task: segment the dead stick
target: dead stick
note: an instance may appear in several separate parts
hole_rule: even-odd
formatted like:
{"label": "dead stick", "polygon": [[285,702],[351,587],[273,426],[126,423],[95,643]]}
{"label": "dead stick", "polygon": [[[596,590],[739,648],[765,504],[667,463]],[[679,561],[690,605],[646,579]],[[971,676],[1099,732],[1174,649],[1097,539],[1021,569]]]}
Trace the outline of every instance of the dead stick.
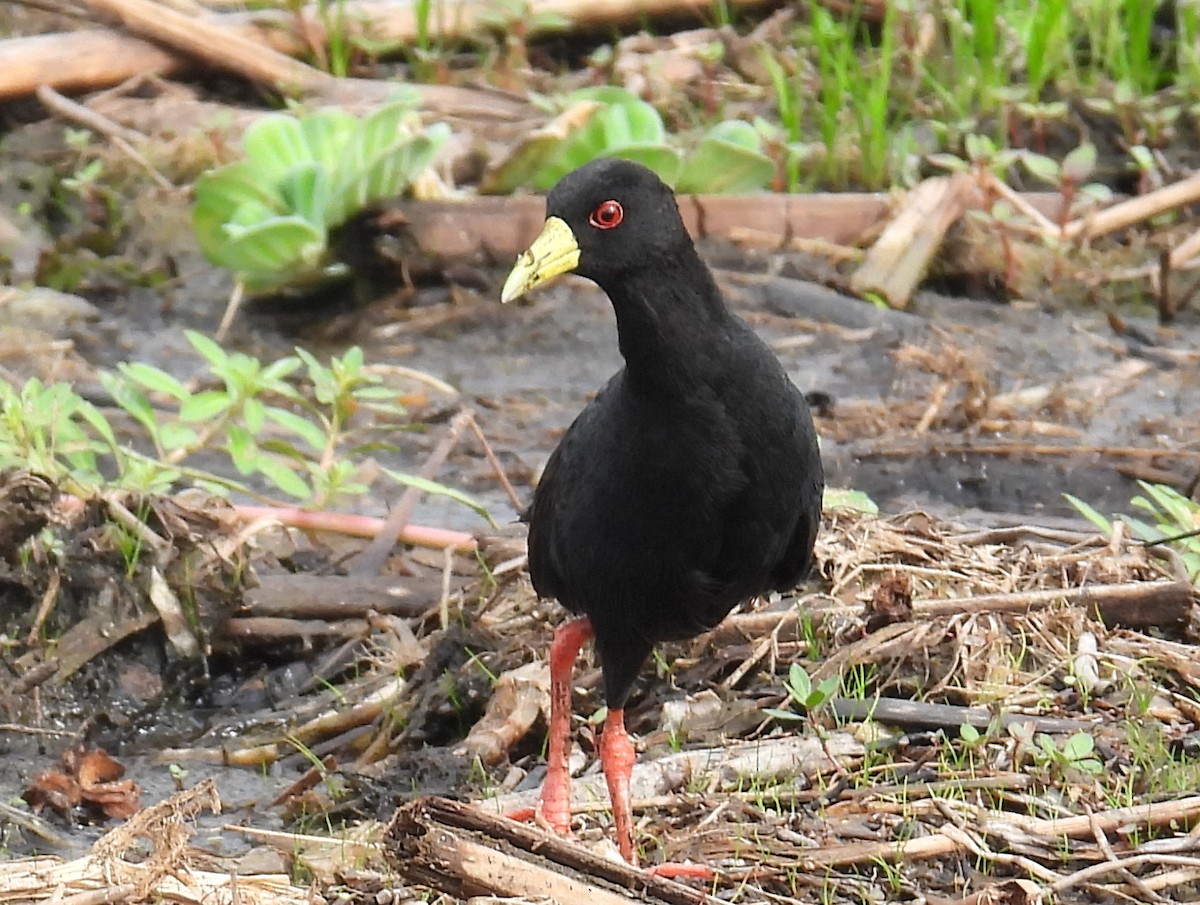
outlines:
{"label": "dead stick", "polygon": [[1143,222],[1156,215],[1200,200],[1200,173],[1195,173],[1187,178],[1144,195],[1121,202],[1106,209],[1071,221],[1062,228],[1063,239],[1095,238]]}
{"label": "dead stick", "polygon": [[1193,258],[1200,254],[1200,231],[1196,231],[1169,252],[1169,270],[1183,269],[1191,262]]}
{"label": "dead stick", "polygon": [[[288,526],[311,531],[332,531],[358,537],[374,538],[385,528],[385,520],[375,517],[315,511],[296,508],[237,505],[233,507],[237,515],[247,521],[271,519]],[[478,547],[474,537],[466,532],[421,525],[405,525],[400,533],[400,540],[407,544],[440,549],[450,547],[458,552],[471,553]]]}
{"label": "dead stick", "polygon": [[[306,87],[308,75],[290,79],[301,72],[254,57],[270,53],[300,55],[313,50],[303,35],[325,35],[327,25],[317,4],[284,9],[191,18],[151,3],[144,3],[145,15],[134,15],[122,0],[88,0],[89,7],[121,14],[130,30],[193,56],[274,84],[294,82]],[[189,61],[141,39],[96,29],[16,38],[0,43],[0,98],[24,96],[46,83],[60,90],[95,89],[145,73],[172,74],[185,67]],[[662,13],[674,16],[691,11],[698,23],[708,19],[712,0],[538,0],[537,12],[559,14],[580,29],[608,28],[620,22],[642,22]],[[425,33],[412,3],[397,3],[392,0],[360,0],[339,6],[339,25],[347,42],[387,40],[401,46],[412,43]],[[452,4],[436,4],[429,30],[435,40],[455,41],[486,33],[495,14],[495,0],[457,0]],[[500,92],[491,92],[490,104],[477,102],[483,95],[453,86],[412,86],[422,93],[426,106],[459,105],[459,101],[474,93],[473,114],[488,118],[510,118],[524,103]],[[173,13],[172,25],[156,28],[160,13]],[[230,33],[251,45],[239,44],[230,61]],[[740,9],[763,4],[768,0],[741,0]]]}
{"label": "dead stick", "polygon": [[[933,617],[966,612],[1023,612],[1046,608],[1057,605],[1089,607],[1108,621],[1123,621],[1127,624],[1158,625],[1185,618],[1192,599],[1192,588],[1184,582],[1131,582],[1107,585],[1093,585],[1075,588],[1034,590],[1010,594],[980,595],[959,600],[953,599],[914,602],[914,612]],[[1138,616],[1146,609],[1153,611],[1145,621]]]}
{"label": "dead stick", "polygon": [[313,765],[298,779],[272,799],[268,806],[272,808],[278,807],[293,798],[313,788],[327,778],[329,774],[337,768],[337,757],[331,754],[325,756],[319,765]]}
{"label": "dead stick", "polygon": [[236,617],[225,620],[219,627],[219,636],[226,640],[278,641],[293,640],[364,638],[370,634],[369,625],[363,620],[342,620],[332,621],[320,619],[303,620],[277,617]]}
{"label": "dead stick", "polygon": [[[1158,626],[1185,616],[1192,601],[1193,589],[1186,581],[1154,581],[1040,590],[937,600],[917,600],[913,602],[914,615],[935,616],[988,612],[1025,613],[1047,608],[1054,605],[1075,606],[1091,605],[1109,622],[1121,621],[1130,626]],[[713,644],[728,644],[759,637],[774,631],[786,631],[799,625],[795,609],[784,612],[749,613],[730,617],[711,633]],[[820,616],[823,610],[816,608],[805,611],[810,615]]]}
{"label": "dead stick", "polygon": [[120,139],[127,143],[142,142],[147,140],[145,135],[132,129],[122,126],[88,107],[67,98],[49,86],[41,85],[36,92],[37,98],[48,111],[62,118],[87,128],[110,139]]}
{"label": "dead stick", "polygon": [[948,177],[933,177],[926,179],[910,192],[901,211],[885,228],[851,278],[850,285],[853,292],[859,295],[881,293],[894,308],[904,309],[940,246],[947,231],[968,207],[968,198],[974,186],[973,178],[964,173]]}
{"label": "dead stick", "polygon": [[1092,820],[1093,837],[1107,860],[1116,865],[1126,883],[1134,887],[1143,902],[1159,903],[1165,900],[1146,886],[1142,880],[1131,872],[1123,865],[1113,849],[1105,833],[1095,818],[1094,812],[1085,804],[1088,813]]}
{"label": "dead stick", "polygon": [[1092,878],[1116,871],[1126,871],[1130,868],[1148,864],[1174,865],[1195,868],[1200,868],[1200,858],[1175,855],[1144,854],[1113,861],[1105,861],[1082,869],[1051,884],[1050,889],[1057,894],[1081,883],[1091,882]]}
{"label": "dead stick", "polygon": [[600,905],[716,905],[715,900],[686,886],[602,857],[573,842],[527,824],[517,822],[464,803],[426,796],[398,809],[384,837],[386,857],[403,877],[460,897],[487,894],[516,897],[536,897],[558,902],[583,902]]}
{"label": "dead stick", "polygon": [[1016,192],[994,174],[986,171],[985,176],[985,185],[1034,223],[1038,234],[1045,239],[1053,239],[1058,237],[1060,233],[1060,228],[1020,194]]}
{"label": "dead stick", "polygon": [[57,905],[103,905],[124,901],[138,889],[136,884],[127,883],[108,886],[101,889],[83,892],[68,896],[55,898]]}
{"label": "dead stick", "polygon": [[493,470],[502,488],[505,492],[514,508],[517,512],[521,512],[525,506],[509,480],[503,468],[473,414],[471,412],[468,423],[473,432],[483,449],[486,458]]}
{"label": "dead stick", "polygon": [[[378,574],[396,542],[401,536],[419,497],[423,491],[419,488],[410,486],[403,493],[398,503],[385,520],[382,529],[359,555],[349,568],[349,573],[355,575]],[[463,408],[451,421],[447,433],[430,454],[418,476],[427,481],[433,480],[458,441],[462,432],[474,417],[470,408]]]}
{"label": "dead stick", "polygon": [[371,613],[418,617],[437,599],[436,585],[420,578],[400,577],[321,575],[311,573],[259,575],[257,586],[246,590],[243,602],[246,616],[283,617],[306,620],[366,617]]}
{"label": "dead stick", "polygon": [[43,626],[57,602],[61,584],[62,572],[54,569],[50,574],[46,589],[41,598],[28,634],[25,642],[32,647],[40,638]]}
{"label": "dead stick", "polygon": [[[1064,837],[1079,838],[1093,833],[1093,821],[1107,832],[1121,829],[1124,833],[1137,826],[1158,826],[1176,821],[1191,822],[1200,817],[1200,795],[1172,802],[1158,802],[1056,820],[1038,820],[1007,813],[1001,821],[981,817],[983,832],[1003,839],[1011,836],[1014,827],[1055,844]],[[881,859],[889,861],[922,859],[945,855],[966,846],[957,828],[947,825],[938,833],[902,842],[860,842],[806,851],[802,857],[802,864],[810,868],[867,863]],[[1188,864],[1200,863],[1197,859],[1187,859]],[[1144,857],[1168,858],[1173,856],[1157,855]],[[1105,862],[1106,869],[1112,870],[1112,863]]]}
{"label": "dead stick", "polygon": [[1053,840],[1065,837],[1078,838],[1093,833],[1093,826],[1097,826],[1105,832],[1127,832],[1129,828],[1142,825],[1157,826],[1174,822],[1191,823],[1200,819],[1200,795],[1170,801],[1148,802],[1144,804],[1117,808],[1088,815],[1054,819],[1042,819],[1024,818],[1012,814],[1006,815],[1006,821],[1017,825],[1028,833]]}
{"label": "dead stick", "polygon": [[829,700],[831,710],[838,719],[849,721],[871,721],[881,724],[932,729],[937,728],[955,730],[966,723],[978,729],[987,729],[994,723],[1002,728],[1012,725],[1031,724],[1036,732],[1055,734],[1096,731],[1099,725],[1095,722],[1004,711],[995,712],[988,708],[934,703],[890,698],[858,699],[836,697]]}
{"label": "dead stick", "polygon": [[236,72],[253,81],[270,85],[286,93],[319,90],[332,81],[331,76],[269,48],[261,42],[229,29],[207,17],[194,17],[175,11],[151,0],[84,0],[89,8],[103,15],[115,16],[132,32],[226,70]]}

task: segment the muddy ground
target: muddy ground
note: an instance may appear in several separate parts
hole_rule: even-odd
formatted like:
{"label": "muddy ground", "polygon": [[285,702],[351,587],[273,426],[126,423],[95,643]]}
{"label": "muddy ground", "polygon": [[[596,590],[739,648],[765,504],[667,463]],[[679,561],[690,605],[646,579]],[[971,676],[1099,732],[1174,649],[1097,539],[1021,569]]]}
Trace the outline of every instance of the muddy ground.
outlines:
{"label": "muddy ground", "polygon": [[[1170,331],[1157,328],[1151,311],[1122,313],[1128,333],[1116,335],[1102,310],[1081,307],[1058,309],[922,293],[908,312],[884,312],[800,278],[814,269],[804,258],[714,245],[705,248],[734,307],[764,334],[816,407],[829,483],[869,494],[884,514],[919,509],[974,525],[1025,524],[1085,526],[1061,496],[1068,491],[1107,512],[1124,511],[1148,465],[1185,478],[1198,467],[1200,365],[1192,352],[1200,346],[1200,318],[1188,313]],[[429,287],[363,308],[338,312],[255,306],[246,311],[230,345],[269,359],[301,343],[319,355],[338,354],[350,341],[363,345],[368,361],[401,363],[448,382],[475,408],[480,425],[523,497],[560,432],[619,363],[611,310],[601,293],[585,281],[569,281],[539,294],[530,305],[501,307],[494,291],[505,274],[495,269],[477,291]],[[86,328],[66,331],[89,365],[111,366],[120,360],[148,361],[186,379],[199,367],[181,331],[213,327],[224,303],[222,282],[209,274],[210,293],[196,293],[190,282],[168,296],[142,291],[100,299]],[[215,721],[235,724],[238,707],[180,708],[177,700],[123,728],[94,734],[117,752],[152,801],[175,787],[155,753],[164,747],[186,747]],[[260,770],[187,763],[190,780],[212,775],[233,812],[272,797],[308,765],[294,756],[285,767]],[[513,511],[477,447],[467,444],[453,454],[440,479],[470,490],[486,502],[503,533],[520,535]],[[58,742],[7,736],[0,752],[0,797],[12,800],[47,763]],[[452,502],[425,498],[415,521],[494,534],[476,515]],[[415,470],[445,426],[436,410],[426,431],[407,435],[397,465]],[[255,666],[215,682],[233,688],[292,668],[263,651]],[[69,734],[96,714],[89,702],[57,711],[57,724]],[[245,818],[257,825],[279,825],[278,809],[262,808]],[[1126,447],[1164,449],[1159,461],[1123,455]],[[436,769],[448,792],[465,779],[461,771]],[[363,508],[381,514],[390,501],[376,496]],[[971,445],[1005,448],[1003,455],[963,451]],[[97,830],[69,837],[83,847]],[[26,370],[12,355],[6,366]]]}

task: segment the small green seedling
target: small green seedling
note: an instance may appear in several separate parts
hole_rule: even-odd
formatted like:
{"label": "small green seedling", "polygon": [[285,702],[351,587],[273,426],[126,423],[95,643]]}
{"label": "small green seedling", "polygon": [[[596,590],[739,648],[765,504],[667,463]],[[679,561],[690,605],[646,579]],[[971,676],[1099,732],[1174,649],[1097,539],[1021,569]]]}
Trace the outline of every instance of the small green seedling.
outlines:
{"label": "small green seedling", "polygon": [[835,696],[840,684],[840,679],[836,676],[827,677],[814,687],[807,671],[798,663],[792,663],[785,686],[790,702],[796,710],[782,710],[768,707],[764,712],[777,719],[792,721],[800,720],[826,705]]}

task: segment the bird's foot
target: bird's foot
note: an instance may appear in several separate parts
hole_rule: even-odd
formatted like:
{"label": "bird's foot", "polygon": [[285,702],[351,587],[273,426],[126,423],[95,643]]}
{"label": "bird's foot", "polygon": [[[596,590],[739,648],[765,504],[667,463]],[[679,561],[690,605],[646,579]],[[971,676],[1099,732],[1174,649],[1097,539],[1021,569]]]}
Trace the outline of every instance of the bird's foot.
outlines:
{"label": "bird's foot", "polygon": [[540,802],[527,808],[516,808],[505,812],[504,816],[519,823],[530,823],[566,839],[575,839],[575,834],[571,832],[570,809],[564,821],[562,814],[552,815],[547,815],[545,804]]}
{"label": "bird's foot", "polygon": [[564,837],[571,837],[571,805],[567,783],[550,783],[549,776],[543,786],[541,795],[534,809],[534,822]]}
{"label": "bird's foot", "polygon": [[532,822],[563,837],[570,837],[571,805],[569,779],[565,771],[550,769],[547,774],[535,805],[519,808],[506,812],[505,816],[519,822]]}
{"label": "bird's foot", "polygon": [[666,862],[645,868],[647,873],[654,876],[670,879],[699,879],[709,883],[716,879],[716,871],[711,866],[701,864],[674,862]]}

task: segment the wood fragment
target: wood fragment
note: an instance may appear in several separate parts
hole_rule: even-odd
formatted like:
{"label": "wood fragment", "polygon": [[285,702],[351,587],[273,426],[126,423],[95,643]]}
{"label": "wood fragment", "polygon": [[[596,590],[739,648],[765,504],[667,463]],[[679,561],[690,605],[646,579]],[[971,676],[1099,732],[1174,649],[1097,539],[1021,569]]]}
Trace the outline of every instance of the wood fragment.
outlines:
{"label": "wood fragment", "polygon": [[[781,736],[713,748],[691,749],[635,764],[630,783],[631,797],[636,800],[654,798],[698,784],[711,790],[757,787],[794,779],[798,776],[817,777],[841,771],[863,756],[863,744],[847,732],[833,732],[826,739],[792,736]],[[608,802],[608,793],[603,776],[590,773],[572,782],[572,811],[584,811],[590,802]],[[503,794],[482,803],[489,811],[508,813],[533,806],[538,792],[534,789]]]}
{"label": "wood fragment", "polygon": [[548,662],[536,661],[503,673],[496,682],[484,716],[475,723],[462,743],[463,752],[479,758],[484,764],[493,765],[501,762],[516,743],[525,736],[540,714],[545,714],[548,720],[550,707],[550,679]]}
{"label": "wood fragment", "polygon": [[1002,728],[1014,724],[1030,724],[1036,732],[1058,734],[1095,731],[1098,727],[1097,722],[994,710],[983,707],[971,707],[889,698],[854,699],[846,698],[835,698],[830,701],[831,710],[840,720],[870,720],[879,723],[922,728],[956,730],[965,723],[983,731],[994,724]]}
{"label": "wood fragment", "polygon": [[1062,234],[1065,240],[1093,239],[1140,223],[1169,210],[1200,201],[1200,173],[1196,173],[1184,179],[1143,195],[1120,202],[1103,210],[1072,220],[1063,227]]}
{"label": "wood fragment", "polygon": [[[317,511],[299,508],[246,505],[235,505],[232,510],[245,521],[268,520],[303,530],[336,532],[356,537],[374,537],[384,525],[384,520],[376,517]],[[441,549],[450,548],[461,553],[472,553],[477,547],[477,541],[473,536],[464,532],[430,526],[406,525],[400,533],[400,540],[404,543]]]}
{"label": "wood fragment", "polygon": [[536,898],[556,902],[604,905],[716,905],[716,901],[700,891],[598,855],[577,844],[536,827],[491,814],[467,804],[436,797],[423,797],[398,809],[384,836],[385,854],[392,867],[408,881],[426,885],[453,896],[493,895]]}
{"label": "wood fragment", "polygon": [[1171,250],[1168,256],[1166,270],[1171,271],[1185,269],[1194,264],[1194,260],[1200,253],[1200,230],[1193,233]]}
{"label": "wood fragment", "polygon": [[[1018,814],[1006,813],[1000,818],[989,816],[989,812],[977,810],[976,819],[979,832],[1009,844],[1017,833],[1024,833],[1051,847],[1058,846],[1063,838],[1080,838],[1089,836],[1097,825],[1105,832],[1120,832],[1128,834],[1141,827],[1155,827],[1174,824],[1187,825],[1200,820],[1200,795],[1173,801],[1153,802],[1080,816],[1050,820],[1024,817]],[[950,824],[938,832],[903,842],[861,842],[823,847],[805,852],[801,862],[808,869],[866,863],[882,859],[888,861],[911,860],[942,856],[958,850],[969,849],[963,834]],[[1197,859],[1189,859],[1189,864],[1198,864]],[[1106,861],[1104,866],[1111,871],[1112,865]],[[1164,859],[1174,856],[1156,855]]]}
{"label": "wood fragment", "polygon": [[365,618],[371,612],[413,617],[422,615],[437,599],[438,589],[436,583],[415,577],[318,575],[310,573],[283,573],[257,576],[257,587],[246,590],[242,601],[245,615],[263,617],[285,617],[295,619],[343,619],[355,617]]}
{"label": "wood fragment", "polygon": [[[1137,628],[1154,628],[1180,624],[1188,618],[1196,592],[1186,581],[1153,581],[1039,590],[934,600],[914,600],[914,617],[935,617],[965,613],[999,612],[1018,613],[1032,612],[1058,605],[1087,607],[1091,616],[1100,618],[1108,624]],[[791,631],[799,625],[796,610],[736,614],[728,618],[708,636],[709,644],[726,645],[760,637],[773,631]],[[895,626],[889,626],[867,639],[875,648],[884,640],[880,632],[899,631]],[[821,608],[810,608],[805,611],[810,616],[820,616]]]}
{"label": "wood fragment", "polygon": [[[12,39],[0,43],[0,100],[32,94],[42,83],[62,92],[108,87],[145,74],[172,75],[194,67],[194,59],[205,59],[271,84],[291,83],[310,88],[311,67],[296,68],[280,62],[277,55],[301,56],[312,52],[311,35],[325,40],[328,25],[320,8],[306,4],[293,9],[192,16],[144,0],[146,14],[131,9],[124,0],[96,0],[124,19],[132,30],[153,40],[96,29]],[[338,18],[341,37],[351,45],[384,42],[411,44],[424,37],[451,42],[488,32],[494,12],[492,0],[466,0],[436,9],[432,23],[419,22],[413,4],[374,0],[345,3]],[[608,28],[619,22],[639,21],[662,14],[692,14],[698,23],[708,19],[711,8],[708,0],[611,0],[602,4],[589,0],[538,0],[538,12],[562,15],[580,29]],[[480,118],[512,118],[517,110],[529,110],[527,103],[501,94],[447,86],[415,86],[428,105]],[[206,41],[189,40],[185,32],[187,23],[202,23],[195,33],[207,33]],[[274,59],[255,62],[246,41]],[[152,8],[175,18],[157,26]],[[169,52],[151,41],[186,50],[187,56]],[[328,78],[329,84],[317,88],[333,88],[347,81]],[[761,5],[769,0],[743,0],[742,6]],[[229,39],[237,46],[220,46]]]}
{"label": "wood fragment", "polygon": [[134,145],[145,142],[146,137],[132,130],[119,125],[95,110],[71,100],[46,85],[40,85],[35,92],[39,102],[51,113],[65,120],[85,127],[107,138],[119,151],[138,165],[163,189],[172,190],[177,188],[159,172]]}
{"label": "wood fragment", "polygon": [[1011,594],[981,595],[967,598],[920,602],[914,605],[915,612],[932,617],[967,612],[1028,612],[1058,605],[1084,607],[1091,618],[1097,618],[1109,625],[1143,628],[1164,628],[1185,623],[1189,615],[1195,591],[1188,583],[1176,581],[1139,582],[1103,585],[1091,585],[1074,588],[1025,591]]}
{"label": "wood fragment", "polygon": [[[0,42],[0,101],[28,96],[44,85],[65,93],[89,91],[119,85],[146,77],[180,75],[196,68],[194,59],[173,53],[143,38],[107,30],[85,29],[73,32],[10,38]],[[481,123],[514,122],[527,118],[535,112],[525,100],[496,89],[429,84],[409,84],[421,99],[421,107],[436,116],[458,118]],[[355,107],[367,102],[382,103],[396,93],[391,82],[354,79],[331,79],[320,84],[313,101]],[[212,18],[241,37],[271,46],[276,35],[288,36],[290,25],[284,25],[281,32],[254,26],[256,13],[237,13]]]}
{"label": "wood fragment", "polygon": [[932,177],[923,181],[910,192],[901,211],[886,227],[851,278],[850,287],[857,295],[876,293],[884,297],[893,308],[905,308],[941,245],[946,233],[967,209],[971,195],[975,190],[975,180],[969,173],[960,173],[947,177]]}
{"label": "wood fragment", "polygon": [[287,641],[299,641],[307,644],[319,640],[365,639],[370,633],[370,625],[363,619],[349,619],[332,621],[321,619],[294,619],[275,617],[233,617],[222,622],[217,629],[217,638],[226,642],[225,647],[231,642],[244,643],[248,641],[272,643]]}
{"label": "wood fragment", "polygon": [[253,81],[271,86],[287,94],[316,91],[324,87],[333,77],[264,45],[259,41],[224,26],[210,17],[191,16],[169,8],[152,0],[84,0],[88,7],[103,16],[116,17],[133,33],[162,44],[221,69],[238,73]]}

